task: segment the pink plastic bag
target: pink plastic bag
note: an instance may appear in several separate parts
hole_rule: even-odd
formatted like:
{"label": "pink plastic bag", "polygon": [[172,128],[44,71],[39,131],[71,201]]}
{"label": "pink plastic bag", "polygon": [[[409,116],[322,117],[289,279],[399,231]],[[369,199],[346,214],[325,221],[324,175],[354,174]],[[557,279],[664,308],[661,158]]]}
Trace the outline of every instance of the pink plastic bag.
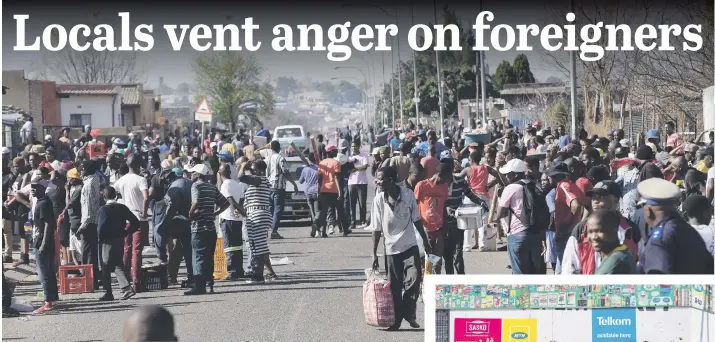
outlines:
{"label": "pink plastic bag", "polygon": [[379,277],[376,272],[372,272],[363,286],[363,303],[366,322],[368,325],[378,327],[389,327],[395,323],[394,303],[389,282]]}

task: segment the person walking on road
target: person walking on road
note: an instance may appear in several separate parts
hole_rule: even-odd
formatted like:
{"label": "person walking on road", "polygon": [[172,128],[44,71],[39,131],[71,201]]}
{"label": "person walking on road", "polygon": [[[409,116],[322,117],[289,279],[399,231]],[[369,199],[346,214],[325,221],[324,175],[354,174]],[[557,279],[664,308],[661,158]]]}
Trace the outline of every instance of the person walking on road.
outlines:
{"label": "person walking on road", "polygon": [[[148,241],[149,225],[147,218],[147,212],[149,204],[149,188],[146,178],[139,175],[142,161],[141,158],[131,154],[127,159],[126,163],[130,172],[118,179],[114,185],[115,190],[120,194],[124,204],[133,212],[139,221],[139,229],[126,237],[124,249],[124,264],[127,269],[131,269],[131,277],[134,288],[141,291],[139,286],[141,274],[142,258],[142,254],[144,243],[144,237]],[[160,260],[167,261],[166,248],[159,249],[160,256]]]}
{"label": "person walking on road", "polygon": [[392,332],[399,329],[403,319],[407,321],[411,327],[416,329],[420,327],[416,320],[416,307],[422,276],[420,258],[416,232],[418,232],[424,244],[425,253],[431,254],[432,250],[423,226],[414,193],[407,188],[397,185],[397,173],[393,167],[383,167],[377,174],[376,184],[382,189],[376,196],[373,203],[371,224],[374,230],[373,235],[373,269],[379,269],[377,250],[381,236],[385,237],[384,241],[386,260],[387,275],[390,282],[395,311],[395,323],[387,329]]}
{"label": "person walking on road", "polygon": [[[270,263],[270,253],[267,241],[267,234],[272,224],[272,216],[270,210],[270,194],[271,188],[265,175],[267,165],[261,159],[251,163],[251,174],[249,175],[244,172],[249,163],[242,164],[239,171],[239,181],[248,185],[245,195],[244,205],[245,205],[247,233],[249,242],[251,264],[253,264],[252,274],[247,283],[258,283],[277,279],[276,275]],[[264,267],[267,269],[268,273],[264,276]]]}
{"label": "person walking on road", "polygon": [[243,266],[243,246],[242,225],[246,214],[241,204],[243,202],[246,189],[246,185],[231,178],[232,171],[229,164],[224,164],[219,168],[219,173],[223,180],[220,190],[222,195],[229,201],[230,207],[219,215],[220,219],[220,223],[223,239],[223,246],[226,257],[227,270],[229,274],[227,279],[233,280],[237,280],[245,277]]}
{"label": "person walking on road", "polygon": [[125,237],[138,230],[140,224],[138,218],[128,209],[126,205],[116,202],[116,192],[113,187],[109,186],[104,189],[104,197],[106,204],[100,208],[97,214],[97,223],[98,239],[102,256],[103,263],[102,272],[102,283],[105,293],[99,300],[102,301],[110,301],[114,300],[111,283],[111,273],[114,272],[122,292],[122,300],[128,299],[134,296],[136,293],[135,289],[130,285],[125,273],[125,266],[123,261]]}
{"label": "person walking on road", "polygon": [[350,233],[349,227],[345,226],[346,221],[346,215],[342,201],[344,195],[340,186],[339,179],[341,176],[341,167],[340,162],[336,159],[338,152],[337,146],[331,145],[326,148],[329,157],[320,162],[318,172],[318,182],[320,185],[318,196],[320,207],[320,212],[318,218],[312,228],[311,234],[313,237],[320,228],[321,232],[321,237],[328,238],[326,218],[329,210],[335,210],[337,213],[337,222],[345,237]]}
{"label": "person walking on road", "polygon": [[189,170],[194,181],[191,190],[191,207],[190,211],[191,227],[191,237],[194,278],[194,286],[191,290],[184,292],[184,295],[197,295],[206,293],[206,286],[208,285],[211,293],[213,293],[213,284],[214,258],[217,236],[214,218],[228,208],[230,204],[214,185],[208,182],[210,172],[208,167],[204,164],[197,164]]}
{"label": "person walking on road", "polygon": [[270,146],[273,153],[268,160],[268,174],[272,192],[271,192],[273,220],[272,225],[271,239],[282,239],[282,237],[278,232],[278,227],[280,223],[280,218],[283,212],[284,208],[286,192],[285,191],[286,181],[290,182],[296,190],[297,185],[286,165],[286,161],[284,156],[280,152],[281,147],[279,141],[271,141]]}

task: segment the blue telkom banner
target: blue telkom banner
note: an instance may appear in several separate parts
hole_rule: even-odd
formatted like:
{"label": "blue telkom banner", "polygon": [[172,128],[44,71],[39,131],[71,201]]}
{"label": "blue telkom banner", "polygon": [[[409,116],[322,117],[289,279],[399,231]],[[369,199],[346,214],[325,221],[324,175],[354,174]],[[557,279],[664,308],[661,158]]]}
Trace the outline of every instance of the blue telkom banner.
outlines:
{"label": "blue telkom banner", "polygon": [[612,309],[592,309],[592,342],[636,342],[636,308],[616,308]]}

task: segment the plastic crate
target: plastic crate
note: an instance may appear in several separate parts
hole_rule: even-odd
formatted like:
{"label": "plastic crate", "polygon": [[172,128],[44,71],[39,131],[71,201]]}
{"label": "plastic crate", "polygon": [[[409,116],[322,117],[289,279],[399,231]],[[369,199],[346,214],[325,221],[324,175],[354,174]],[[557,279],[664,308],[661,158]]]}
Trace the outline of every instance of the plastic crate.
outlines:
{"label": "plastic crate", "polygon": [[213,275],[214,279],[221,279],[225,278],[228,274],[226,259],[226,255],[223,249],[223,237],[218,237],[216,244],[216,249],[214,255],[214,271]]}
{"label": "plastic crate", "polygon": [[[90,293],[94,292],[94,280],[93,267],[92,263],[87,265],[65,265],[59,267],[60,294],[65,295],[65,294]],[[68,275],[68,271],[74,270],[85,271],[83,276]]]}
{"label": "plastic crate", "polygon": [[139,286],[141,291],[154,291],[167,289],[169,285],[167,267],[164,265],[148,265],[142,267]]}

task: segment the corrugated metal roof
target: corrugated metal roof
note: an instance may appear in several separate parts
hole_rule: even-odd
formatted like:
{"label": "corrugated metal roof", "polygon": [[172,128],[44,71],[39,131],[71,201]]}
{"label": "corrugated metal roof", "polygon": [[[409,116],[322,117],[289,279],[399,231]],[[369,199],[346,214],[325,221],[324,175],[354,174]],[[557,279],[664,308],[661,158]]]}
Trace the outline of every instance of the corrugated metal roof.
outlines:
{"label": "corrugated metal roof", "polygon": [[141,98],[140,85],[138,84],[62,84],[57,86],[57,94],[90,95],[113,95],[120,94],[122,98],[122,105],[140,105]]}
{"label": "corrugated metal roof", "polygon": [[122,96],[122,105],[140,105],[141,95],[140,97],[139,85],[133,85],[131,86],[122,86],[121,92]]}
{"label": "corrugated metal roof", "polygon": [[57,85],[57,93],[60,94],[88,95],[113,95],[117,94],[116,85],[100,85],[78,84],[64,84],[62,85]]}

